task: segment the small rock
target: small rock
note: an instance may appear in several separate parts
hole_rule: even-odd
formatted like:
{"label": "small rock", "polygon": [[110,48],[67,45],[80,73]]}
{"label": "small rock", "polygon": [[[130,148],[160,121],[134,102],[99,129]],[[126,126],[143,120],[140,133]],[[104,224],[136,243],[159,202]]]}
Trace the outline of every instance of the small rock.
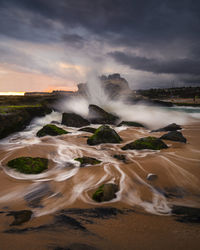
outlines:
{"label": "small rock", "polygon": [[98,106],[96,105],[91,105],[93,104],[89,105],[89,119],[91,123],[96,124],[116,124],[116,123],[119,119],[119,117],[110,113],[107,112]]}
{"label": "small rock", "polygon": [[158,177],[156,174],[150,173],[147,175],[147,180],[150,181],[155,181]]}
{"label": "small rock", "polygon": [[115,154],[116,155],[112,156],[118,160],[125,162],[126,162],[126,157],[127,156],[123,155],[119,154],[121,155]]}
{"label": "small rock", "polygon": [[8,167],[13,168],[19,172],[26,174],[38,174],[42,172],[47,169],[48,169],[48,159],[36,157],[37,158],[27,157],[20,157],[9,161],[7,164]]}
{"label": "small rock", "polygon": [[48,135],[52,136],[56,136],[69,133],[70,132],[68,132],[65,130],[56,126],[57,125],[49,124],[47,125],[46,125],[41,129],[38,131],[36,135],[39,137],[42,137]]}
{"label": "small rock", "polygon": [[168,133],[163,135],[163,136],[160,137],[160,139],[167,140],[176,141],[186,143],[187,139],[183,136],[181,132],[176,131],[172,131]]}
{"label": "small rock", "polygon": [[93,193],[92,199],[98,202],[110,201],[111,200],[115,198],[116,198],[116,192],[117,192],[119,188],[118,189],[118,185],[110,183],[106,184],[104,184],[99,187],[94,194]]}
{"label": "small rock", "polygon": [[96,165],[102,162],[94,158],[90,157],[81,157],[83,158],[79,158],[73,159],[80,162],[81,163],[80,167],[83,167],[87,165]]}
{"label": "small rock", "polygon": [[62,118],[62,124],[63,124],[70,127],[81,127],[85,126],[90,125],[90,122],[81,116],[77,114],[73,113],[63,113]]}
{"label": "small rock", "polygon": [[129,121],[122,121],[121,123],[117,125],[119,127],[125,125],[123,126],[137,127],[143,127],[145,126],[141,124],[141,123]]}
{"label": "small rock", "polygon": [[115,130],[106,125],[102,125],[104,126],[100,126],[91,137],[88,138],[87,143],[87,144],[92,145],[97,145],[103,143],[120,143],[122,140],[118,134],[117,134]]}
{"label": "small rock", "polygon": [[122,150],[138,150],[147,149],[158,150],[168,148],[168,147],[161,139],[154,137],[144,137],[146,138],[141,138],[135,141],[125,145],[126,146],[122,147]]}
{"label": "small rock", "polygon": [[89,127],[85,127],[78,130],[81,131],[82,131],[90,133],[95,133],[96,129],[96,128]]}
{"label": "small rock", "polygon": [[151,132],[157,132],[168,131],[172,131],[181,130],[182,129],[181,126],[176,124],[177,123],[171,123],[173,124],[169,124],[168,126],[161,128],[160,128],[156,130],[152,130]]}

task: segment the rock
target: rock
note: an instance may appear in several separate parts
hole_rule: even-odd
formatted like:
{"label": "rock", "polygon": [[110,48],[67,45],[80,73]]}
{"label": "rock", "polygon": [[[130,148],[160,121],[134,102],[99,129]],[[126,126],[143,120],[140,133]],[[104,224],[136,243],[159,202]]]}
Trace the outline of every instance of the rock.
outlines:
{"label": "rock", "polygon": [[91,123],[96,124],[116,124],[119,118],[118,116],[112,114],[105,111],[101,108],[96,105],[91,105],[93,104],[89,105],[89,119]]}
{"label": "rock", "polygon": [[10,226],[19,225],[20,225],[30,220],[32,216],[33,212],[30,210],[23,210],[19,211],[13,211],[6,215],[9,216],[14,216],[14,220],[10,225]]}
{"label": "rock", "polygon": [[81,127],[85,126],[90,125],[90,122],[84,118],[77,114],[73,113],[63,113],[62,118],[62,124],[63,124],[70,127]]}
{"label": "rock", "polygon": [[168,133],[161,136],[160,139],[167,140],[176,141],[186,143],[187,139],[183,136],[181,132],[176,131],[172,131]]}
{"label": "rock", "polygon": [[52,136],[56,136],[69,133],[70,132],[68,132],[65,130],[56,126],[57,125],[49,124],[47,125],[46,125],[41,129],[38,131],[36,135],[39,137],[42,137],[48,135]]}
{"label": "rock", "polygon": [[1,123],[0,130],[0,139],[5,137],[15,132],[21,131],[21,130],[25,129],[28,124],[30,123],[33,118],[43,116],[50,113],[51,109],[42,106],[40,107],[33,107],[15,106],[17,107],[10,106],[13,108],[9,108],[7,113],[4,114],[0,113],[0,125]]}
{"label": "rock", "polygon": [[116,126],[120,127],[118,126],[124,126],[122,125],[126,126],[139,127],[146,127],[140,123],[136,122],[128,121],[122,121],[121,123]]}
{"label": "rock", "polygon": [[157,132],[168,131],[172,131],[181,130],[182,129],[181,126],[174,123],[171,123],[173,124],[169,124],[168,126],[161,128],[160,128],[156,130],[152,130],[151,132]]}
{"label": "rock", "polygon": [[158,177],[156,174],[150,173],[147,175],[147,180],[150,181],[155,181]]}
{"label": "rock", "polygon": [[85,127],[78,130],[81,131],[82,131],[90,133],[95,133],[96,129],[96,128],[89,127]]}
{"label": "rock", "polygon": [[123,155],[119,154],[121,155],[115,154],[116,155],[112,156],[118,160],[125,162],[126,162],[126,157],[127,156]]}
{"label": "rock", "polygon": [[92,199],[98,202],[110,201],[111,200],[115,198],[116,198],[116,193],[118,190],[118,185],[110,183],[108,184],[104,184],[99,187],[94,194],[93,193]]}
{"label": "rock", "polygon": [[141,138],[135,141],[125,145],[126,146],[122,147],[122,150],[136,149],[137,150],[147,149],[158,150],[168,148],[168,147],[161,139],[154,137],[144,137],[146,138]]}
{"label": "rock", "polygon": [[96,165],[102,162],[94,158],[90,157],[83,157],[79,158],[73,159],[80,162],[81,163],[80,167],[83,167],[87,165]]}
{"label": "rock", "polygon": [[97,145],[103,143],[120,143],[122,140],[118,134],[117,134],[115,130],[106,125],[103,125],[99,127],[92,136],[88,138],[87,143],[87,144],[92,145]]}
{"label": "rock", "polygon": [[26,157],[20,157],[9,161],[7,164],[8,167],[13,168],[19,172],[27,174],[38,174],[42,172],[47,169],[48,169],[48,159],[42,158],[36,157],[38,158]]}

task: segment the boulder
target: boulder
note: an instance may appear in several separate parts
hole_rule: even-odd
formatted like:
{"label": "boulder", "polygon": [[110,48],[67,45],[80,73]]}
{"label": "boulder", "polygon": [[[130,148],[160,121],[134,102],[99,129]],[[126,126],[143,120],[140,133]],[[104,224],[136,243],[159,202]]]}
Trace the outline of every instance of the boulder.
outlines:
{"label": "boulder", "polygon": [[183,136],[181,132],[176,131],[172,131],[168,133],[161,136],[160,139],[167,140],[176,141],[186,143],[187,139]]}
{"label": "boulder", "polygon": [[6,112],[7,113],[0,113],[0,125],[1,123],[0,130],[0,139],[5,137],[15,132],[21,131],[21,130],[25,129],[28,124],[29,126],[29,124],[33,118],[43,116],[47,114],[51,113],[51,109],[42,106],[40,107],[34,107],[14,106],[10,106],[13,108],[8,108]]}
{"label": "boulder", "polygon": [[128,121],[123,121],[117,125],[118,127],[123,126],[138,127],[146,127],[140,123],[136,122]]}
{"label": "boulder", "polygon": [[96,128],[89,127],[85,127],[78,130],[81,131],[85,131],[83,132],[93,133],[91,134],[95,133],[96,129]]}
{"label": "boulder", "polygon": [[118,134],[117,134],[115,130],[106,125],[103,125],[99,127],[92,136],[88,138],[87,143],[87,144],[92,145],[96,145],[104,143],[120,143],[122,140]]}
{"label": "boulder", "polygon": [[83,167],[87,165],[96,165],[102,162],[94,158],[90,157],[80,157],[82,158],[77,158],[73,160],[79,161],[81,165],[79,166],[82,167]]}
{"label": "boulder", "polygon": [[182,129],[181,126],[176,124],[177,123],[171,123],[173,124],[169,124],[168,126],[161,128],[160,128],[156,130],[152,130],[151,132],[157,132],[168,131],[172,131],[181,130]]}
{"label": "boulder", "polygon": [[168,147],[161,139],[154,137],[144,137],[146,138],[141,138],[130,143],[125,145],[126,146],[122,147],[122,150],[130,150],[128,149],[135,150],[133,149],[138,150],[147,149],[158,150],[168,148]]}
{"label": "boulder", "polygon": [[57,125],[49,124],[48,124],[46,125],[41,129],[38,131],[36,135],[39,137],[42,137],[48,135],[52,136],[56,136],[65,134],[70,133],[65,130],[56,126]]}
{"label": "boulder", "polygon": [[103,109],[96,105],[91,105],[93,104],[89,105],[89,116],[88,116],[91,123],[96,124],[116,124],[119,119],[119,117],[110,113],[107,112],[103,110]]}
{"label": "boulder", "polygon": [[12,216],[14,217],[14,221],[10,224],[10,226],[14,226],[21,225],[26,222],[30,220],[32,216],[33,212],[30,210],[23,210],[19,211],[13,211],[7,214],[7,216]]}
{"label": "boulder", "polygon": [[63,124],[70,127],[81,127],[85,126],[90,125],[90,122],[81,116],[77,114],[73,113],[63,113],[62,118],[62,124]]}
{"label": "boulder", "polygon": [[20,157],[9,161],[7,164],[8,167],[13,168],[19,172],[26,174],[38,174],[42,172],[47,169],[48,169],[48,159],[36,157],[37,158],[27,157]]}
{"label": "boulder", "polygon": [[104,184],[100,186],[92,196],[92,199],[98,202],[110,201],[111,200],[115,198],[116,198],[116,192],[118,192],[119,188],[118,189],[118,185],[110,183],[106,184]]}

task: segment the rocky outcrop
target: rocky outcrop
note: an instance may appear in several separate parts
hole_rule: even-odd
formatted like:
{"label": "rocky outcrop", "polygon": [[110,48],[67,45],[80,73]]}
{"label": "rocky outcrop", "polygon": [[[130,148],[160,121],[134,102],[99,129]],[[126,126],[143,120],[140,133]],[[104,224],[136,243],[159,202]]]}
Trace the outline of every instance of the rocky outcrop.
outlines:
{"label": "rocky outcrop", "polygon": [[122,146],[122,150],[140,150],[145,149],[158,150],[168,148],[168,147],[161,139],[154,137],[144,137],[146,138],[141,138],[130,143],[125,145],[123,148]]}
{"label": "rocky outcrop", "polygon": [[73,159],[80,162],[80,167],[84,167],[88,165],[96,165],[101,163],[102,162],[94,158],[90,157],[83,157],[79,158]]}
{"label": "rocky outcrop", "polygon": [[168,133],[161,136],[160,139],[167,140],[176,141],[186,143],[187,139],[183,136],[181,132],[176,131],[172,131]]}
{"label": "rocky outcrop", "polygon": [[47,169],[48,169],[48,159],[36,157],[37,158],[27,157],[20,157],[9,161],[7,164],[7,166],[14,169],[19,172],[26,174],[38,174],[42,172]]}
{"label": "rocky outcrop", "polygon": [[89,114],[88,119],[89,119],[91,123],[96,124],[116,124],[116,123],[119,119],[119,117],[110,113],[107,112],[98,106],[96,105],[91,105],[93,104],[89,105]]}
{"label": "rocky outcrop", "polygon": [[92,199],[98,202],[110,201],[111,200],[115,198],[116,198],[116,192],[119,190],[118,185],[110,183],[106,184],[104,184],[99,187],[94,194],[93,193]]}
{"label": "rocky outcrop", "polygon": [[0,139],[5,137],[11,134],[12,133],[20,131],[26,128],[26,126],[30,123],[32,119],[36,117],[40,117],[45,115],[51,113],[51,109],[42,106],[40,107],[27,107],[19,106],[13,107],[13,105],[11,109],[10,109],[5,113],[0,113]]}
{"label": "rocky outcrop", "polygon": [[62,124],[63,124],[70,127],[81,127],[86,126],[90,124],[90,122],[81,116],[77,114],[73,113],[63,113],[62,118]]}
{"label": "rocky outcrop", "polygon": [[123,121],[121,122],[117,125],[118,127],[123,126],[138,127],[146,127],[140,123],[136,122],[128,121]]}
{"label": "rocky outcrop", "polygon": [[38,131],[36,135],[39,137],[42,137],[48,135],[52,136],[56,136],[65,134],[70,133],[65,130],[56,126],[57,125],[49,124],[48,124],[46,125],[41,129]]}
{"label": "rocky outcrop", "polygon": [[171,123],[173,124],[169,124],[168,126],[161,128],[160,128],[156,130],[152,130],[151,132],[155,132],[170,131],[175,131],[183,129],[180,127],[182,126],[175,124],[177,123]]}
{"label": "rocky outcrop", "polygon": [[104,143],[120,143],[122,140],[118,134],[117,134],[115,130],[106,125],[102,125],[104,126],[100,126],[91,137],[88,138],[87,143],[87,144],[92,145],[96,145]]}

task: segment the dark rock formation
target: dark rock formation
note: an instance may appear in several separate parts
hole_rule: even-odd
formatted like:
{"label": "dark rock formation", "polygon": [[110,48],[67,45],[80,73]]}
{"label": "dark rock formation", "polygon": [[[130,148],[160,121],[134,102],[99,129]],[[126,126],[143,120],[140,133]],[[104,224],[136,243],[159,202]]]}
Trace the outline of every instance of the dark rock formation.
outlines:
{"label": "dark rock formation", "polygon": [[126,156],[121,154],[115,154],[113,157],[118,160],[123,161],[125,164],[126,160]]}
{"label": "dark rock formation", "polygon": [[124,126],[122,125],[127,126],[129,126],[132,127],[130,126],[135,127],[146,127],[140,123],[136,122],[128,121],[123,121],[116,126],[120,127],[118,126]]}
{"label": "dark rock formation", "polygon": [[200,223],[200,208],[190,207],[182,206],[178,206],[174,205],[172,208],[172,214],[173,214],[176,216],[176,220],[180,222],[189,223]]}
{"label": "dark rock formation", "polygon": [[186,143],[187,139],[183,136],[181,132],[176,131],[172,131],[168,133],[161,136],[160,139],[167,140],[176,141]]}
{"label": "dark rock formation", "polygon": [[168,148],[168,147],[161,139],[154,137],[144,137],[146,138],[141,138],[135,141],[125,145],[126,146],[122,147],[122,150],[130,150],[128,149],[137,150],[147,149],[158,150]]}
{"label": "dark rock formation", "polygon": [[103,110],[103,109],[96,105],[91,105],[93,104],[89,105],[89,119],[91,123],[96,124],[116,124],[119,118],[118,116],[114,115]]}
{"label": "dark rock formation", "polygon": [[63,124],[70,127],[81,127],[89,125],[90,123],[89,121],[77,114],[73,113],[63,113],[62,120],[62,124]]}
{"label": "dark rock formation", "polygon": [[171,124],[168,125],[168,126],[161,128],[160,128],[156,130],[152,130],[151,132],[156,132],[169,131],[174,131],[183,129],[180,127],[181,126],[174,123]]}
{"label": "dark rock formation", "polygon": [[102,162],[94,158],[90,157],[83,157],[79,158],[73,159],[80,162],[81,163],[80,167],[83,167],[87,165],[96,165]]}
{"label": "dark rock formation", "polygon": [[20,157],[9,161],[7,164],[8,167],[13,168],[19,172],[27,174],[38,174],[42,172],[48,168],[48,159],[42,158],[36,157],[38,158],[26,157]]}
{"label": "dark rock formation", "polygon": [[9,225],[12,226],[20,225],[30,220],[33,213],[31,210],[22,210],[20,211],[13,211],[6,215],[8,216],[12,216],[14,217],[14,221]]}
{"label": "dark rock formation", "polygon": [[68,132],[65,130],[56,126],[57,125],[49,124],[47,125],[46,125],[41,129],[38,131],[36,135],[39,137],[42,137],[48,135],[52,136],[56,136],[69,133],[70,132]]}
{"label": "dark rock formation", "polygon": [[51,109],[42,106],[40,107],[29,107],[17,106],[8,109],[8,112],[4,113],[0,113],[0,125],[1,123],[0,130],[0,139],[5,137],[12,133],[20,131],[26,128],[26,126],[30,123],[33,118],[43,116],[47,114],[51,113]]}
{"label": "dark rock formation", "polygon": [[87,143],[87,144],[92,145],[97,145],[103,143],[120,143],[122,140],[118,134],[117,134],[115,130],[106,125],[102,125],[104,126],[100,126],[91,137],[88,138]]}
{"label": "dark rock formation", "polygon": [[118,185],[110,183],[108,184],[104,184],[100,186],[94,194],[93,193],[92,199],[98,202],[110,201],[111,200],[115,198],[116,198],[116,192],[117,192],[119,188],[118,189]]}
{"label": "dark rock formation", "polygon": [[89,127],[85,127],[78,130],[81,131],[85,131],[83,132],[93,133],[91,134],[95,133],[96,129],[96,128]]}

